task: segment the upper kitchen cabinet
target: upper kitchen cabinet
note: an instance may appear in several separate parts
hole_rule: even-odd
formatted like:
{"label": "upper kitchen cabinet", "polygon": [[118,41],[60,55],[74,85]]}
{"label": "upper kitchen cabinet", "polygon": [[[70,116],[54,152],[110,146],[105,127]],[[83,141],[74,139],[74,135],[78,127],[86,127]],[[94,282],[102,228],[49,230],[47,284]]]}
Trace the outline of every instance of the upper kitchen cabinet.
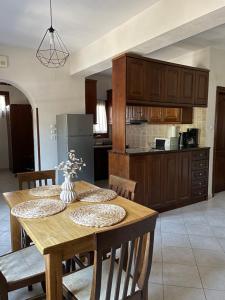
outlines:
{"label": "upper kitchen cabinet", "polygon": [[133,100],[145,100],[145,74],[146,74],[145,70],[146,62],[143,60],[127,57],[127,98],[132,101]]}
{"label": "upper kitchen cabinet", "polygon": [[96,80],[86,79],[85,82],[85,108],[86,114],[93,114],[93,118],[95,124],[96,122],[96,114],[97,96],[97,82]]}
{"label": "upper kitchen cabinet", "polygon": [[[126,103],[131,104],[151,106],[189,107],[200,106],[202,107],[207,106],[208,90],[208,79],[209,71],[204,69],[195,68],[151,59],[145,57],[141,57],[129,54],[122,56],[118,59],[124,59],[125,68],[123,68],[123,74],[126,86]],[[117,64],[117,59],[113,60],[113,64]]]}
{"label": "upper kitchen cabinet", "polygon": [[161,102],[164,97],[165,91],[165,81],[166,69],[164,64],[156,63],[157,62],[152,62],[148,61],[150,62],[146,62],[146,68],[145,70],[146,74],[145,85],[145,89],[146,99],[152,101],[157,102]]}
{"label": "upper kitchen cabinet", "polygon": [[175,66],[171,66],[169,64],[166,68],[165,91],[165,96],[164,100],[162,97],[161,102],[175,104],[179,104],[180,97],[180,93],[181,75],[181,68]]}
{"label": "upper kitchen cabinet", "polygon": [[194,104],[195,92],[195,77],[196,71],[192,69],[184,68],[182,68],[181,71],[181,78],[180,95],[179,100],[180,104],[187,104],[192,105]]}
{"label": "upper kitchen cabinet", "polygon": [[196,86],[195,89],[196,94],[195,95],[194,106],[200,106],[207,107],[208,99],[208,86],[209,76],[209,72],[205,71],[196,71],[196,78],[195,82]]}

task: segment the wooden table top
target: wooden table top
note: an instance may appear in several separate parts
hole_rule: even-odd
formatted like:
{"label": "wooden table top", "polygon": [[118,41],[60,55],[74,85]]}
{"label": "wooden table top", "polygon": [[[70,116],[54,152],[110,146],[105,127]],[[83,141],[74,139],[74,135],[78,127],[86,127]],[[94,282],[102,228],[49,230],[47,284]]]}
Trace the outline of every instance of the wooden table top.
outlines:
{"label": "wooden table top", "polygon": [[[80,206],[89,205],[94,203],[75,202],[67,206],[65,210],[55,215],[43,218],[33,219],[28,219],[18,218],[20,223],[42,254],[46,254],[53,253],[62,249],[62,257],[65,259],[70,258],[73,251],[77,251],[74,254],[83,252],[93,250],[93,233],[103,230],[122,226],[129,223],[139,220],[143,218],[157,214],[155,211],[119,196],[117,198],[108,202],[109,203],[120,205],[126,210],[127,214],[126,218],[123,221],[116,225],[109,227],[100,228],[88,227],[77,225],[69,218],[69,213]],[[18,191],[5,193],[3,195],[9,207],[11,208],[17,204],[28,200],[37,199],[37,197],[32,196],[29,192],[29,190]],[[80,191],[89,189],[95,186],[83,181],[76,182],[76,188]]]}

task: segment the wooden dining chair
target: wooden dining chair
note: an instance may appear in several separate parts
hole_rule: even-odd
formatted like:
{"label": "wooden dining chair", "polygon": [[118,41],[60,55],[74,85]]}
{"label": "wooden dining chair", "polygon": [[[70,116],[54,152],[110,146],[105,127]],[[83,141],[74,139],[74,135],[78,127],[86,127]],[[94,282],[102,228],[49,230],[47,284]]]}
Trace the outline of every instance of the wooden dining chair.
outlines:
{"label": "wooden dining chair", "polygon": [[16,290],[40,282],[44,282],[45,278],[45,265],[43,257],[34,245],[30,247],[26,248],[0,256],[0,300],[8,300],[8,293],[14,290]]}
{"label": "wooden dining chair", "polygon": [[[137,183],[134,181],[123,178],[118,176],[112,175],[110,175],[109,178],[109,188],[115,191],[118,195],[133,201],[135,196],[135,191]],[[83,261],[87,261],[87,265],[92,265],[94,261],[94,257],[93,252],[87,252],[79,254],[79,258]],[[108,248],[105,253],[105,259],[109,253]]]}
{"label": "wooden dining chair", "polygon": [[[154,232],[157,216],[157,212],[152,216],[142,220],[122,227],[118,227],[111,230],[103,231],[96,233],[94,239],[95,240],[94,265],[77,272],[63,277],[63,291],[65,299],[87,300],[85,299],[96,300],[126,299],[133,300],[148,300],[148,281],[151,269],[152,261],[154,237]],[[104,260],[102,258],[106,249],[111,249],[110,259]],[[123,270],[125,254],[128,247],[127,267],[125,271]],[[116,257],[116,252],[119,247],[120,251],[119,262]]]}
{"label": "wooden dining chair", "polygon": [[[20,190],[24,189],[29,189],[37,186],[37,184],[40,186],[48,185],[48,181],[49,179],[54,186],[55,182],[55,177],[56,179],[55,173],[56,175],[55,170],[46,170],[42,171],[35,171],[31,172],[17,173],[17,176]],[[31,240],[24,230],[22,228],[21,233],[21,243],[23,248],[27,247],[31,244]]]}
{"label": "wooden dining chair", "polygon": [[110,175],[109,178],[109,188],[115,191],[118,195],[128,199],[130,200],[134,200],[135,195],[135,191],[137,183],[137,182],[117,176],[113,175]]}
{"label": "wooden dining chair", "polygon": [[30,189],[31,188],[36,187],[38,182],[38,186],[48,185],[48,180],[51,180],[51,184],[55,185],[55,178],[56,178],[55,174],[55,170],[45,170],[43,171],[35,171],[31,172],[17,173],[18,181],[19,185],[19,189],[22,190],[23,188],[23,184],[25,183],[27,184],[26,188]]}

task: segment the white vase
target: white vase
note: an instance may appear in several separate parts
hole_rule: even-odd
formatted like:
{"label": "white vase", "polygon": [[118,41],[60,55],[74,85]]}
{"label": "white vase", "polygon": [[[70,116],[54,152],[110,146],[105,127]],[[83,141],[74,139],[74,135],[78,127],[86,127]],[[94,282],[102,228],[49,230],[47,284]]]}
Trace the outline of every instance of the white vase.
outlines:
{"label": "white vase", "polygon": [[72,182],[70,176],[66,176],[64,181],[62,185],[61,186],[62,191],[61,191],[60,195],[60,199],[65,203],[71,203],[75,201],[77,197],[77,195],[74,188],[75,188],[75,182]]}

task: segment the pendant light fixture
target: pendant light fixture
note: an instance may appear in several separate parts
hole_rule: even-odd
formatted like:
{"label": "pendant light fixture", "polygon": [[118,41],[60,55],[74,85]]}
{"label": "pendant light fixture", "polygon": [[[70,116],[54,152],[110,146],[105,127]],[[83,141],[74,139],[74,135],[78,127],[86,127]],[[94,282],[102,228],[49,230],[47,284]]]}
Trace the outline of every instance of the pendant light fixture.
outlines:
{"label": "pendant light fixture", "polygon": [[69,53],[65,45],[59,35],[57,31],[53,28],[52,23],[52,5],[51,0],[50,1],[50,15],[51,25],[46,31],[43,37],[36,53],[36,56],[41,63],[45,66],[49,68],[56,68],[64,66],[68,57],[69,57]]}

